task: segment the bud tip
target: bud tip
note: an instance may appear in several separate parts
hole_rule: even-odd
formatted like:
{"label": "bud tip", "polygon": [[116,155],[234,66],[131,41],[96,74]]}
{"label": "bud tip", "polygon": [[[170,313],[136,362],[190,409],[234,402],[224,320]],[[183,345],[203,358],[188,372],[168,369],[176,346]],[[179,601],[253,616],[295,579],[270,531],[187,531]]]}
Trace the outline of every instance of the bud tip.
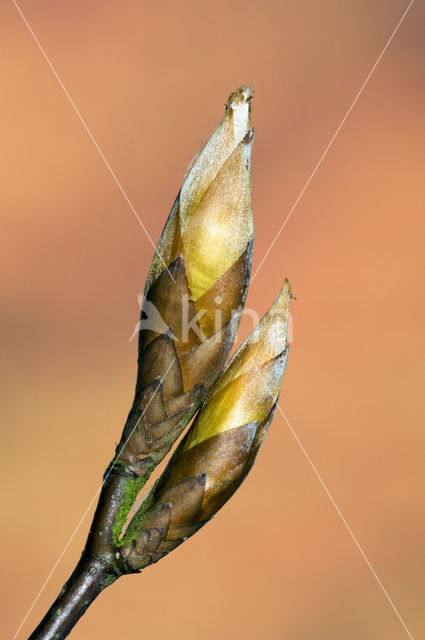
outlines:
{"label": "bud tip", "polygon": [[287,312],[291,298],[292,298],[291,285],[287,277],[284,282],[283,286],[281,290],[277,296],[272,306],[273,312],[280,312],[287,313]]}
{"label": "bud tip", "polygon": [[250,127],[250,103],[254,95],[252,89],[247,86],[242,86],[230,95],[226,104],[227,117],[233,112],[233,116],[234,138],[237,143],[245,137]]}
{"label": "bud tip", "polygon": [[226,104],[227,109],[236,107],[239,105],[248,103],[254,98],[254,93],[251,87],[243,85],[232,93],[230,95]]}

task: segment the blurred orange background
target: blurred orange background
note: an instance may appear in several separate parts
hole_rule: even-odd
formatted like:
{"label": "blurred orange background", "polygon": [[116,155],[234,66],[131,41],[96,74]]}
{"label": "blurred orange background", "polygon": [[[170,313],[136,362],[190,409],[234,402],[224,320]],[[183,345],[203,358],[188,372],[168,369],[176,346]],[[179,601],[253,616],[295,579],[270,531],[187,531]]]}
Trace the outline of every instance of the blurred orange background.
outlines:
{"label": "blurred orange background", "polygon": [[[425,87],[423,81],[425,7],[415,2],[252,284],[247,305],[262,315],[288,275],[297,298],[292,305],[294,337],[280,404],[414,639],[425,633],[423,609],[425,564],[424,395],[420,382],[425,348],[423,279]],[[12,1],[2,6],[1,193],[2,393],[2,636],[12,638],[95,493],[118,440],[132,398],[136,369],[136,341],[128,342],[138,318],[137,294],[141,293],[154,250],[70,104]],[[214,4],[190,1],[149,3],[22,0],[20,7],[151,236],[156,243],[188,164],[220,120],[228,94],[240,85],[252,83],[255,91],[253,181],[256,240],[253,269],[257,268],[408,4],[400,0],[298,2],[217,0]],[[123,578],[100,596],[72,633],[73,639],[114,638],[353,640],[400,640],[409,637],[281,415],[277,415],[250,478],[218,516],[189,542],[141,575]],[[17,637],[26,638],[59,591],[80,554],[93,512],[91,508]],[[239,334],[244,337],[252,325],[246,318]]]}

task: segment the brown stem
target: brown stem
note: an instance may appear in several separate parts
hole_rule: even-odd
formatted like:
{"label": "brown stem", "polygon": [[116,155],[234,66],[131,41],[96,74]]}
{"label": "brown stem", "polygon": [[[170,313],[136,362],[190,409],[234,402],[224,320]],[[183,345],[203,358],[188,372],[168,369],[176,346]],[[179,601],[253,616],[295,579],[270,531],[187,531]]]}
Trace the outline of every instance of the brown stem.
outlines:
{"label": "brown stem", "polygon": [[63,640],[70,632],[79,619],[102,590],[114,582],[119,576],[110,565],[98,558],[89,556],[84,552],[78,564],[69,579],[65,584],[60,594],[40,623],[31,635],[29,640]]}
{"label": "brown stem", "polygon": [[107,470],[96,510],[86,545],[80,560],[61,592],[31,636],[29,640],[63,640],[70,632],[79,619],[103,589],[110,585],[121,575],[134,572],[126,566],[125,561],[116,544],[114,528],[121,508],[128,498],[128,489],[135,476],[122,466],[110,465]]}

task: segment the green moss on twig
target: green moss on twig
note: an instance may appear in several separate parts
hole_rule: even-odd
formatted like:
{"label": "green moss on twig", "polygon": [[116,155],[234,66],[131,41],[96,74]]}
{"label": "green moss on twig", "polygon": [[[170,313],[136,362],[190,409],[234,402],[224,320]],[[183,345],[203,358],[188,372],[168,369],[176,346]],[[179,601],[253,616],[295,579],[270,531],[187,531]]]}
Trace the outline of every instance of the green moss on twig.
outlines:
{"label": "green moss on twig", "polygon": [[144,519],[146,513],[150,508],[152,504],[154,498],[155,492],[158,482],[157,480],[146,498],[137,512],[134,516],[129,525],[123,537],[119,542],[119,546],[126,546],[130,544],[133,540],[137,539],[138,535],[142,528]]}
{"label": "green moss on twig", "polygon": [[136,498],[148,479],[154,468],[154,464],[148,466],[146,471],[142,476],[134,478],[128,477],[124,495],[122,498],[120,508],[117,514],[112,532],[113,534],[113,542],[116,547],[121,547],[124,543],[124,537],[120,538],[126,521],[131,508],[136,500]]}

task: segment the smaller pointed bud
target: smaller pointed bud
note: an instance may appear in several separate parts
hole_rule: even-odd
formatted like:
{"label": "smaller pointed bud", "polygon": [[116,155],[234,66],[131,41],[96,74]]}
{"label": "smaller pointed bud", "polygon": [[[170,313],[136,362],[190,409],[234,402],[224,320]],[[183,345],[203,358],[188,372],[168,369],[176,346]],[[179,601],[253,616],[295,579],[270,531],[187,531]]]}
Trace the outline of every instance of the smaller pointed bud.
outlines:
{"label": "smaller pointed bud", "polygon": [[283,379],[288,351],[286,341],[291,290],[289,282],[285,281],[284,287],[269,310],[232,359],[215,385],[190,430],[171,458],[156,487],[152,492],[150,507],[155,515],[157,509],[168,507],[168,520],[154,554],[145,541],[150,540],[159,526],[155,518],[143,521],[141,530],[131,527],[124,551],[129,568],[139,569],[158,560],[200,529],[229,499],[241,484],[251,468],[271,422]]}
{"label": "smaller pointed bud", "polygon": [[213,388],[211,394],[185,439],[184,450],[188,450],[206,439],[235,427],[255,421],[262,422],[270,411],[278,396],[280,389],[288,355],[287,336],[289,305],[291,297],[290,283],[286,280],[282,289],[271,307],[234,356]]}

